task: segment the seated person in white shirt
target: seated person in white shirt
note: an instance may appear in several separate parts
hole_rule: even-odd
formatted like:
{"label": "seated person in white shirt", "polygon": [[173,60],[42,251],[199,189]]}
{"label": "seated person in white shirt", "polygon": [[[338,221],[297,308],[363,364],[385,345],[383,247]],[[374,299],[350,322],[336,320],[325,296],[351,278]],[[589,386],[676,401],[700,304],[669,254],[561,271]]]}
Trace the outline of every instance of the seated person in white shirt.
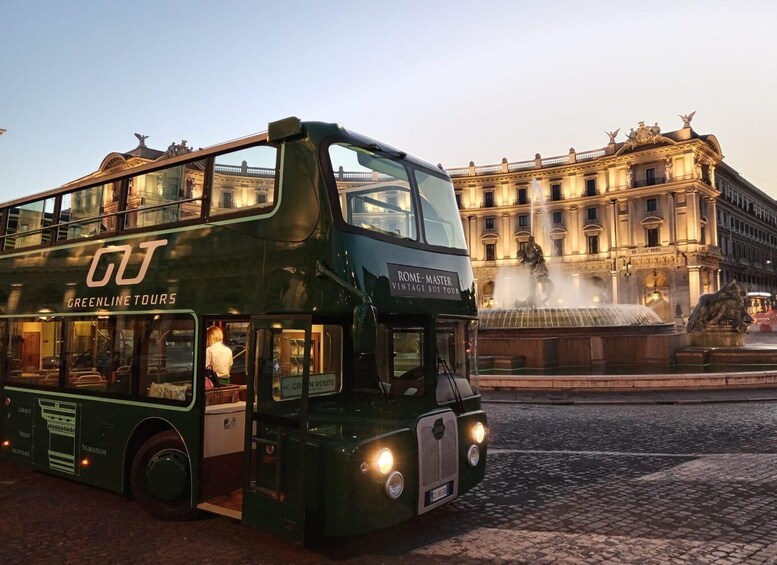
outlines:
{"label": "seated person in white shirt", "polygon": [[223,333],[220,327],[216,326],[210,326],[207,331],[206,367],[210,366],[215,372],[219,379],[221,385],[230,384],[230,371],[233,364],[233,357],[232,350],[223,343]]}

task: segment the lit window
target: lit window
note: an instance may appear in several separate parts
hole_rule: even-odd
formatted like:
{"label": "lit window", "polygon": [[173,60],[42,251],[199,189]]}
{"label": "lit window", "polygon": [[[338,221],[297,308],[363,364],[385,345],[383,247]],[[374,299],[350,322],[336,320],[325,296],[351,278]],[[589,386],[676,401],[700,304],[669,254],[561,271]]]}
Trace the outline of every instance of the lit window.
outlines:
{"label": "lit window", "polygon": [[588,249],[588,254],[599,254],[599,235],[590,235],[587,237]]}

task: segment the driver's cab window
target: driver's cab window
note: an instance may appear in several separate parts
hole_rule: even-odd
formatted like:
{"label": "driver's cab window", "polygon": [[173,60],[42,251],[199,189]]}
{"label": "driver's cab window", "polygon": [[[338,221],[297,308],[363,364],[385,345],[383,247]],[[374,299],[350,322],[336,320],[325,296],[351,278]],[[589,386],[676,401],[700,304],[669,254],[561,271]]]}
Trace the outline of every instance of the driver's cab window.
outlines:
{"label": "driver's cab window", "polygon": [[469,381],[470,371],[476,369],[474,344],[476,337],[476,321],[438,319],[435,328],[436,342],[437,370],[438,375],[436,397],[439,404],[446,404],[456,401],[456,397],[465,398],[476,394]]}
{"label": "driver's cab window", "polygon": [[418,396],[424,393],[424,331],[423,327],[400,327],[381,324],[378,329],[378,341],[376,353],[376,364],[383,389],[393,396]]}

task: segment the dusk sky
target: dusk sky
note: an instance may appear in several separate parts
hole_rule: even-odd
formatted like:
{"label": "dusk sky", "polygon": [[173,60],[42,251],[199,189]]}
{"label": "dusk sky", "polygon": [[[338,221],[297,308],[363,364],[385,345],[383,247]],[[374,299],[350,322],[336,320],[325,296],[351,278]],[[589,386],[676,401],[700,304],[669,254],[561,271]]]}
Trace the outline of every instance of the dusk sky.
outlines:
{"label": "dusk sky", "polygon": [[94,171],[108,152],[132,150],[138,144],[133,132],[148,135],[147,145],[161,149],[184,139],[197,149],[267,129],[267,122],[293,115],[306,120],[332,121],[447,167],[533,159],[538,152],[547,157],[604,147],[608,140],[605,132],[620,128],[619,141],[641,120],[670,132],[683,126],[678,115],[697,111],[691,126],[699,133],[717,135],[727,163],[758,187],[777,198],[777,177],[772,166],[777,123],[777,3],[771,1],[599,2],[452,1],[318,2],[309,1],[131,2],[0,0],[0,127],[8,131],[0,137],[0,202],[44,191]]}

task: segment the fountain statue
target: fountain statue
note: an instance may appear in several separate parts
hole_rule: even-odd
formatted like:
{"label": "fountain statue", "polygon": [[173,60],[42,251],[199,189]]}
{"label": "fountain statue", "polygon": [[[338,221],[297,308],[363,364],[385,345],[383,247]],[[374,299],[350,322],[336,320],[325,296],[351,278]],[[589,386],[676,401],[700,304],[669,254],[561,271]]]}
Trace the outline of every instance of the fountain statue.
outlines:
{"label": "fountain statue", "polygon": [[688,326],[688,333],[708,331],[715,327],[723,326],[734,332],[743,333],[747,332],[749,325],[754,321],[746,309],[746,293],[737,284],[735,280],[731,280],[717,292],[703,295],[689,317]]}
{"label": "fountain statue", "polygon": [[[526,307],[533,308],[546,305],[548,299],[549,299],[554,287],[550,279],[547,265],[544,258],[544,254],[540,245],[536,243],[533,235],[529,236],[527,244],[519,252],[519,259],[522,265],[528,266],[530,273],[530,279],[529,294],[526,300],[518,304]],[[538,286],[542,294],[538,296]]]}
{"label": "fountain statue", "polygon": [[746,308],[746,293],[739,286],[735,280],[731,280],[715,293],[703,295],[689,317],[687,329],[691,337],[691,344],[698,347],[740,347],[744,345],[744,336],[753,320]]}

